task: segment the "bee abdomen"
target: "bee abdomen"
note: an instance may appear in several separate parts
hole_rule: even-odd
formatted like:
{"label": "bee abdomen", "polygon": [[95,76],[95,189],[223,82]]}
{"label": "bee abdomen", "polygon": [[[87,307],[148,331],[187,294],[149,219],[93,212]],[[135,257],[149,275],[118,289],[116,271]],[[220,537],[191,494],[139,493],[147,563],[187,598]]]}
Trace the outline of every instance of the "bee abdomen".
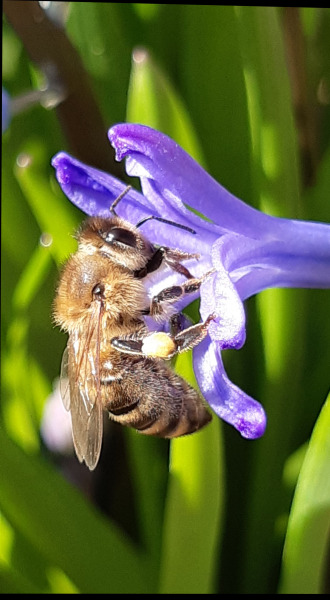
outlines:
{"label": "bee abdomen", "polygon": [[[114,382],[111,386],[111,395],[105,403],[106,408],[114,420],[124,425],[134,428],[142,434],[165,438],[179,437],[197,431],[211,421],[211,415],[206,408],[202,399],[197,392],[180,377],[160,363],[154,364],[152,369],[147,369],[151,362],[144,360],[135,365],[136,377],[140,383],[139,387],[131,378],[131,374],[127,374],[120,382]],[[144,378],[141,372],[138,378],[137,373],[143,365],[144,369]]]}
{"label": "bee abdomen", "polygon": [[136,428],[142,433],[164,438],[173,438],[183,436],[199,430],[211,421],[211,416],[199,398],[197,403],[185,403],[185,398],[182,401],[182,411],[180,414],[174,413],[169,410],[164,410],[160,417],[151,422]]}

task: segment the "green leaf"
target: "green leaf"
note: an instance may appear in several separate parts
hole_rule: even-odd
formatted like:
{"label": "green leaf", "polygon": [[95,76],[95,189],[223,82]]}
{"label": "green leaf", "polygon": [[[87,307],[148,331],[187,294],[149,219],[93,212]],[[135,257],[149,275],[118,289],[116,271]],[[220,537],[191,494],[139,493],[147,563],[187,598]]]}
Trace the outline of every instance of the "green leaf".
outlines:
{"label": "green leaf", "polygon": [[49,563],[61,569],[81,593],[142,593],[149,590],[148,583],[146,558],[127,540],[116,526],[108,521],[84,500],[82,496],[41,460],[25,453],[13,443],[0,425],[0,460],[1,466],[0,497],[0,507],[9,523],[38,549]]}
{"label": "green leaf", "polygon": [[247,100],[240,50],[240,38],[234,6],[204,5],[190,5],[185,7],[180,19],[181,31],[180,43],[176,57],[176,66],[181,84],[181,91],[198,137],[201,142],[209,171],[218,181],[236,195],[248,202],[251,197],[251,186],[250,159],[251,143],[249,138]]}
{"label": "green leaf", "polygon": [[[216,420],[204,430],[193,435],[171,441],[171,455],[169,479],[165,510],[160,571],[159,593],[209,593],[213,591],[214,573],[216,562],[216,549],[219,538],[219,527],[222,511],[222,459],[219,424]],[[203,161],[200,147],[191,121],[183,103],[169,81],[144,49],[136,49],[133,54],[133,59],[128,98],[127,120],[146,124],[162,131],[174,139],[200,162]],[[191,362],[191,353],[178,356],[175,370],[196,385]]]}
{"label": "green leaf", "polygon": [[28,351],[29,336],[31,320],[30,315],[30,305],[40,290],[51,265],[51,256],[49,248],[39,245],[29,259],[16,286],[12,299],[12,309],[13,315],[7,332],[6,347],[1,366],[3,386],[2,409],[5,422],[14,439],[18,441],[23,448],[39,448],[39,437],[38,428],[45,399],[50,392],[50,386],[37,361]]}
{"label": "green leaf", "polygon": [[0,563],[0,586],[1,594],[34,594],[41,593],[41,590],[27,579],[23,577],[18,573],[10,568]]}
{"label": "green leaf", "polygon": [[[256,305],[260,321],[264,355],[263,369],[256,364],[255,393],[266,409],[268,421],[266,434],[252,446],[252,465],[244,541],[244,564],[240,581],[240,593],[270,593],[275,575],[274,566],[280,558],[279,553],[281,540],[276,525],[283,511],[284,500],[282,482],[283,464],[292,449],[292,437],[301,409],[299,381],[303,371],[304,335],[304,291],[275,289],[265,291],[257,297]],[[251,143],[252,179],[254,186],[254,202],[261,210],[276,215],[298,217],[300,200],[299,191],[299,175],[296,134],[285,52],[277,9],[273,7],[259,7],[241,6],[235,8],[240,34],[240,47],[248,102]]]}
{"label": "green leaf", "polygon": [[307,451],[299,476],[289,518],[283,556],[280,594],[324,594],[325,579],[327,575],[328,555],[328,545],[330,528],[330,396],[329,396],[315,425]]}
{"label": "green leaf", "polygon": [[164,522],[162,558],[160,576],[159,593],[175,594],[180,593],[215,593],[215,575],[218,563],[217,549],[221,532],[221,523],[224,483],[221,468],[222,452],[220,438],[220,424],[216,418],[207,428],[193,435],[172,441],[169,481]]}
{"label": "green leaf", "polygon": [[129,461],[131,468],[134,493],[134,499],[137,509],[137,526],[141,543],[150,557],[150,567],[148,575],[148,581],[152,590],[157,589],[162,539],[161,535],[168,474],[168,441],[150,436],[142,435],[136,431],[126,428],[125,434],[128,445]]}
{"label": "green leaf", "polygon": [[[200,432],[171,441],[170,469],[163,530],[163,542],[159,589],[159,593],[213,593],[218,560],[217,550],[222,531],[222,519],[224,496],[223,454],[220,422],[215,416],[212,422]],[[192,385],[194,378],[189,355],[180,355],[177,363],[186,362],[185,366],[176,364],[176,371],[183,373]]]}
{"label": "green leaf", "polygon": [[66,26],[67,32],[79,52],[86,69],[91,75],[93,88],[100,103],[105,119],[106,126],[109,127],[114,122],[124,121],[127,89],[130,69],[130,61],[131,47],[130,38],[139,28],[139,21],[136,17],[134,8],[128,3],[88,2],[71,2],[70,7],[69,18]]}
{"label": "green leaf", "polygon": [[174,139],[199,162],[203,163],[202,151],[194,131],[191,120],[182,100],[156,62],[152,58],[146,49],[137,48],[133,51],[132,66],[127,103],[127,121],[141,123],[162,131]]}
{"label": "green leaf", "polygon": [[255,186],[255,201],[260,209],[282,217],[298,217],[300,198],[299,162],[291,92],[284,47],[278,14],[275,7],[255,7],[243,6],[236,7],[236,11],[240,34],[240,45],[242,56],[242,64],[248,103],[249,124],[252,147],[252,156],[253,178]]}
{"label": "green leaf", "polygon": [[41,287],[48,272],[51,262],[51,255],[49,250],[49,246],[45,246],[46,238],[44,235],[44,242],[37,246],[34,252],[30,257],[28,262],[18,282],[13,295],[13,308],[17,311],[27,309],[35,295]]}
{"label": "green leaf", "polygon": [[43,149],[37,144],[33,142],[25,143],[26,151],[19,156],[15,172],[19,184],[33,213],[43,235],[43,239],[48,239],[49,248],[56,262],[60,263],[66,258],[68,254],[76,249],[76,244],[72,237],[76,228],[77,222],[73,216],[74,212],[69,202],[61,200],[61,194],[52,192],[50,181],[44,172],[45,166],[50,159],[49,157],[45,158]]}

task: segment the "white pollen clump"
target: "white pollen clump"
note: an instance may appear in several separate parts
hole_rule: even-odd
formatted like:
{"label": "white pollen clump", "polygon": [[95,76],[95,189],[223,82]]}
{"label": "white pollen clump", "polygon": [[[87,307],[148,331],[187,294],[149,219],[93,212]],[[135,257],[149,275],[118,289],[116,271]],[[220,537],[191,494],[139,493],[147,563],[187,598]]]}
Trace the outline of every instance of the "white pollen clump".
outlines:
{"label": "white pollen clump", "polygon": [[170,358],[173,354],[176,348],[174,343],[171,337],[167,334],[163,332],[155,332],[144,338],[142,346],[142,352],[147,356],[162,358]]}

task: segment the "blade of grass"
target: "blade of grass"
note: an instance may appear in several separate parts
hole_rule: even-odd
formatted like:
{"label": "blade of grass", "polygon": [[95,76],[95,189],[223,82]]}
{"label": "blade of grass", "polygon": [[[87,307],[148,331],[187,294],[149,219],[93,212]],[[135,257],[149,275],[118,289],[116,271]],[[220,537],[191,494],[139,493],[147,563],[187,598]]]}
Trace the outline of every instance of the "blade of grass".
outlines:
{"label": "blade of grass", "polygon": [[[223,455],[220,424],[215,417],[212,423],[203,430],[187,437],[175,439],[171,443],[171,449],[169,479],[164,518],[162,556],[159,589],[159,593],[213,593],[215,589],[215,574],[217,570],[218,546],[220,540],[224,497]],[[194,377],[189,357],[181,355],[178,362],[187,364],[175,366],[192,384]]]}
{"label": "blade of grass", "polygon": [[186,5],[180,20],[181,28],[181,43],[177,56],[177,68],[180,75],[183,95],[199,139],[202,143],[208,169],[216,179],[233,193],[248,202],[251,197],[251,173],[249,158],[251,145],[248,133],[248,120],[247,99],[242,68],[242,62],[239,46],[239,34],[234,6],[206,5]]}
{"label": "blade of grass", "polygon": [[78,50],[86,68],[93,78],[93,85],[104,116],[104,121],[107,129],[112,123],[124,121],[126,97],[130,68],[131,40],[132,36],[136,36],[136,32],[141,30],[140,20],[136,16],[133,6],[129,3],[89,2],[85,3],[75,2],[70,5],[70,10],[66,30]]}
{"label": "blade of grass", "polygon": [[44,165],[50,162],[50,157],[46,158],[40,146],[31,142],[25,145],[26,151],[19,156],[15,172],[18,182],[28,202],[42,233],[50,235],[52,242],[49,247],[52,254],[57,263],[61,263],[67,256],[71,252],[75,250],[76,244],[72,236],[77,226],[77,222],[73,216],[74,212],[68,202],[61,202],[60,197],[52,192],[49,179],[45,176]]}
{"label": "blade of grass", "polygon": [[133,52],[131,74],[127,102],[127,122],[137,122],[151,126],[162,131],[174,139],[201,164],[204,162],[201,149],[189,115],[182,101],[166,76],[145,48],[136,48]]}
{"label": "blade of grass", "polygon": [[159,593],[195,593],[214,593],[216,587],[215,574],[217,570],[218,545],[221,534],[220,518],[223,500],[222,496],[223,484],[221,470],[222,451],[219,432],[220,424],[215,420],[205,430],[191,436],[173,441],[171,445],[171,459],[168,490],[165,511],[162,556],[159,589]]}
{"label": "blade of grass", "polygon": [[40,589],[18,573],[10,568],[0,564],[0,586],[1,594],[37,594],[43,592]]}
{"label": "blade of grass", "polygon": [[[276,575],[276,565],[279,559],[280,540],[275,537],[275,523],[283,509],[282,471],[285,459],[292,450],[292,437],[299,413],[300,394],[299,389],[299,380],[302,370],[304,311],[303,292],[292,290],[268,290],[258,296],[257,300],[264,343],[265,371],[258,374],[258,387],[259,399],[267,409],[268,423],[266,435],[252,448],[253,462],[250,477],[249,501],[245,531],[245,562],[242,576],[239,582],[239,593],[271,593]],[[297,217],[299,201],[299,180],[295,133],[288,76],[276,7],[236,7],[249,108],[252,150],[252,163],[256,205],[266,212],[283,216]]]}
{"label": "blade of grass", "polygon": [[[19,442],[23,448],[39,448],[39,436],[38,427],[44,401],[50,391],[50,387],[40,367],[34,357],[29,354],[28,349],[30,326],[30,320],[29,308],[36,295],[40,290],[48,273],[52,259],[49,248],[38,245],[28,261],[15,288],[12,300],[12,309],[13,315],[7,333],[5,349],[1,367],[3,386],[2,409],[5,422],[14,439]],[[29,386],[25,385],[28,380]]]}
{"label": "blade of grass", "polygon": [[36,457],[26,454],[10,440],[0,425],[0,459],[1,467],[0,496],[0,507],[9,523],[30,541],[44,555],[46,560],[60,568],[74,584],[81,593],[142,593],[148,590],[148,577],[144,558],[123,535],[115,525],[105,519],[48,465]]}
{"label": "blade of grass", "polygon": [[[215,420],[213,424],[197,434],[171,442],[171,454],[169,478],[164,517],[159,589],[159,593],[211,592],[213,588],[217,545],[220,531],[219,525],[222,512],[222,456],[219,423]],[[127,120],[142,123],[159,129],[173,138],[198,160],[202,161],[202,155],[194,129],[184,105],[173,87],[145,50],[136,50],[134,54],[128,99]],[[178,357],[176,364],[177,372],[196,385],[193,372],[190,353]]]}
{"label": "blade of grass", "polygon": [[138,529],[142,546],[149,557],[148,583],[154,592],[157,588],[161,550],[161,536],[167,483],[168,463],[168,444],[167,440],[140,435],[137,431],[128,429],[125,432],[134,489],[134,496],[137,509]]}
{"label": "blade of grass", "polygon": [[313,431],[304,461],[300,472],[289,518],[283,556],[280,590],[280,594],[325,594],[324,579],[327,573],[328,547],[330,527],[330,395],[323,408]]}

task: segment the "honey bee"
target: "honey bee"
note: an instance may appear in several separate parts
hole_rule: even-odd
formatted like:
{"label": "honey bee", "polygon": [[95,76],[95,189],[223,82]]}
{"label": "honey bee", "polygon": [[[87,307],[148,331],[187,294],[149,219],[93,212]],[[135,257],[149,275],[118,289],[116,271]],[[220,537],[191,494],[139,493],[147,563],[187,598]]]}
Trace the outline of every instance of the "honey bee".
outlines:
{"label": "honey bee", "polygon": [[[175,312],[168,316],[169,308],[184,295],[196,292],[207,275],[199,279],[193,277],[181,261],[199,256],[162,246],[156,247],[138,229],[146,220],[154,218],[185,229],[189,228],[158,217],[149,216],[134,226],[117,215],[114,208],[131,187],[129,186],[112,204],[109,218],[88,217],[77,232],[78,251],[70,256],[62,271],[54,300],[53,314],[55,323],[68,333],[68,343],[63,355],[61,370],[61,393],[64,406],[71,414],[74,447],[79,461],[85,462],[91,471],[96,467],[100,455],[103,432],[103,409],[108,411],[111,419],[145,434],[166,438],[178,437],[199,430],[211,420],[211,416],[198,392],[172,370],[168,361],[174,356],[197,345],[206,335],[213,314],[204,322],[182,329],[180,314]],[[147,293],[145,278],[151,273],[159,269],[163,264],[185,276],[184,283],[166,288],[150,299]],[[169,322],[169,332],[149,330],[143,318],[148,314],[160,323]]]}

